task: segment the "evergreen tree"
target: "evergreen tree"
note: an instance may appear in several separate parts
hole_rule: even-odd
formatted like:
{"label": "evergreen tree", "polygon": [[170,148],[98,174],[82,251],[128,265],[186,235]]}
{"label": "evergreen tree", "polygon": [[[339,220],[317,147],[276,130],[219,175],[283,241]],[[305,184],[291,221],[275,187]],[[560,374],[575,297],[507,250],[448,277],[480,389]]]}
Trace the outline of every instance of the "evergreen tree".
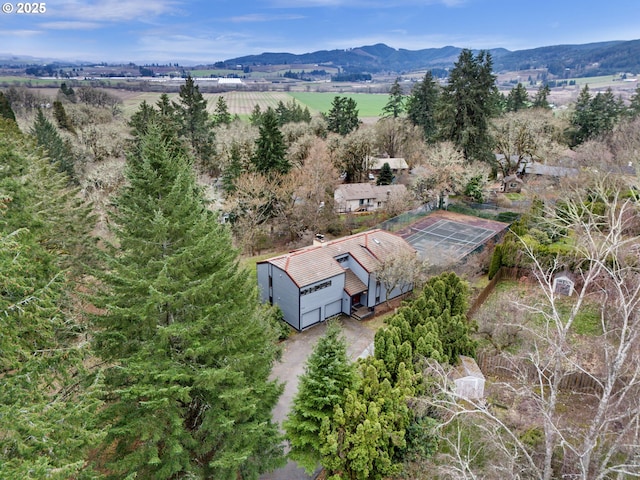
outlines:
{"label": "evergreen tree", "polygon": [[207,111],[207,102],[203,97],[198,86],[192,78],[188,75],[184,85],[180,86],[179,97],[179,103],[173,102],[173,106],[177,115],[180,127],[179,134],[187,140],[193,154],[201,164],[208,166],[210,160],[215,152],[214,143],[214,136],[211,123]]}
{"label": "evergreen tree", "polygon": [[632,118],[636,118],[640,116],[640,85],[638,85],[635,91],[630,100],[630,104],[627,110],[627,114]]}
{"label": "evergreen tree", "polygon": [[331,110],[325,115],[327,122],[327,129],[332,132],[337,133],[344,136],[358,128],[359,124],[357,105],[353,98],[336,96],[332,102]]}
{"label": "evergreen tree", "polygon": [[551,107],[548,101],[548,97],[550,93],[550,89],[548,84],[544,84],[539,88],[533,101],[533,108],[542,108],[547,109],[551,108]]}
{"label": "evergreen tree", "polygon": [[50,161],[55,164],[60,172],[66,173],[71,181],[75,181],[74,158],[72,149],[70,143],[62,138],[57,131],[54,125],[46,119],[41,109],[38,109],[31,133],[35,138],[38,145],[47,151]]}
{"label": "evergreen tree", "polygon": [[71,121],[68,117],[65,110],[63,104],[57,100],[53,102],[53,114],[55,118],[59,128],[63,129],[75,134],[75,129]]}
{"label": "evergreen tree", "polygon": [[454,67],[450,72],[448,85],[443,89],[438,110],[438,123],[442,140],[451,141],[461,150],[468,161],[476,160],[490,162],[494,160],[492,149],[492,139],[489,132],[489,119],[497,113],[496,104],[498,93],[495,83],[495,76],[492,71],[492,61],[490,53],[482,50],[476,57],[469,49],[463,49]]}
{"label": "evergreen tree", "polygon": [[240,268],[227,230],[207,207],[188,160],[164,132],[153,124],[144,137],[138,140],[127,159],[127,184],[116,198],[113,220],[117,244],[105,258],[106,270],[101,276],[102,290],[94,300],[104,313],[95,316],[94,348],[107,364],[105,382],[109,392],[99,420],[108,430],[100,459],[113,477],[251,479],[282,464],[281,438],[270,414],[281,392],[281,387],[268,379],[274,361],[276,350],[266,311],[257,303],[256,290],[247,270]]}
{"label": "evergreen tree", "polygon": [[338,323],[330,322],[325,333],[317,343],[307,361],[304,374],[300,378],[297,392],[290,413],[283,425],[291,447],[289,458],[295,461],[309,473],[314,471],[322,457],[320,432],[323,421],[331,417],[335,406],[343,403],[345,389],[351,388],[355,380],[355,371],[347,356],[347,346]]}
{"label": "evergreen tree", "polygon": [[616,100],[610,88],[604,93],[597,93],[593,98],[589,92],[588,84],[581,91],[576,103],[571,122],[574,129],[573,134],[573,138],[574,144],[579,144],[587,140],[592,139],[602,134],[612,131],[623,112],[623,106],[621,100]]}
{"label": "evergreen tree", "polygon": [[215,110],[213,116],[213,126],[222,125],[228,125],[232,122],[232,117],[229,112],[227,104],[225,99],[222,95],[218,97]]}
{"label": "evergreen tree", "polygon": [[332,474],[331,479],[363,479],[379,480],[399,474],[402,470],[403,453],[407,446],[405,436],[411,420],[411,416],[406,399],[413,394],[413,373],[401,366],[398,380],[392,384],[386,376],[384,364],[380,361],[369,357],[360,364],[360,380],[354,387],[346,391],[344,403],[336,405],[332,418],[324,420],[320,434],[322,446],[322,465]]}
{"label": "evergreen tree", "polygon": [[3,118],[11,120],[15,122],[16,120],[15,115],[7,98],[2,91],[0,94],[0,118]]}
{"label": "evergreen tree", "polygon": [[256,104],[253,109],[249,119],[251,125],[255,126],[259,126],[261,122],[262,118],[262,112],[260,106]]}
{"label": "evergreen tree", "polygon": [[514,112],[528,108],[529,104],[529,100],[527,91],[524,86],[519,82],[509,93],[506,100],[506,112]]}
{"label": "evergreen tree", "polygon": [[239,144],[234,142],[230,148],[229,162],[224,170],[222,180],[223,191],[228,195],[233,193],[236,189],[235,182],[242,172],[241,148]]}
{"label": "evergreen tree", "polygon": [[79,319],[82,314],[72,296],[77,296],[78,279],[92,223],[88,208],[77,200],[77,190],[68,187],[68,179],[38,153],[32,138],[22,135],[13,121],[0,118],[0,259],[0,403],[0,478],[18,478],[89,479],[101,476],[84,465],[88,452],[100,438],[100,430],[93,430],[93,418],[100,406],[95,394],[100,388],[100,378],[89,382],[83,363],[89,354],[84,336],[85,330]]}
{"label": "evergreen tree", "polygon": [[392,171],[388,162],[386,162],[382,165],[376,184],[379,185],[390,185],[393,181],[394,177]]}
{"label": "evergreen tree", "polygon": [[408,117],[414,125],[421,127],[423,131],[424,137],[427,142],[433,142],[437,133],[435,115],[439,94],[439,89],[430,71],[425,74],[424,79],[416,84],[412,90],[407,102],[407,111]]}
{"label": "evergreen tree", "polygon": [[399,82],[399,78],[397,78],[392,85],[389,94],[389,99],[387,103],[383,108],[383,117],[391,117],[396,118],[400,116],[404,111],[404,98],[402,88]]}
{"label": "evergreen tree", "polygon": [[292,166],[286,157],[286,147],[283,136],[278,125],[278,120],[275,112],[270,106],[262,116],[262,120],[259,127],[260,132],[259,137],[256,141],[256,151],[252,161],[256,170],[263,175],[286,174]]}

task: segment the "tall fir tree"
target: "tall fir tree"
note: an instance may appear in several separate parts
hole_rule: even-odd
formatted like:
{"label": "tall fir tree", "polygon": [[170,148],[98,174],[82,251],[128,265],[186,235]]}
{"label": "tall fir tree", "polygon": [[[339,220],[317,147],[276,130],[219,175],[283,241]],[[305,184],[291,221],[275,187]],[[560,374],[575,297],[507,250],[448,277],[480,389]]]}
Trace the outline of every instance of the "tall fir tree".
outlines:
{"label": "tall fir tree", "polygon": [[75,134],[75,129],[71,120],[67,115],[65,108],[61,101],[57,100],[53,102],[53,114],[55,118],[59,128]]}
{"label": "tall fir tree", "polygon": [[310,474],[316,469],[322,457],[321,450],[322,444],[319,435],[323,421],[333,416],[334,406],[344,403],[344,390],[353,387],[355,379],[355,369],[347,355],[347,346],[338,323],[330,322],[325,333],[315,346],[305,365],[305,372],[300,378],[297,392],[287,419],[283,425],[292,450],[287,454]]}
{"label": "tall fir tree", "polygon": [[224,97],[225,96],[220,95],[217,100],[215,110],[213,116],[213,126],[222,125],[228,125],[232,122],[232,117],[228,109],[228,106]]}
{"label": "tall fir tree", "polygon": [[0,478],[23,478],[82,479],[99,478],[100,474],[85,466],[88,452],[100,438],[100,429],[93,429],[93,419],[100,407],[96,394],[100,387],[100,378],[89,382],[84,363],[90,355],[87,342],[83,340],[86,330],[81,320],[82,313],[76,300],[79,276],[86,272],[81,268],[89,241],[88,232],[92,226],[89,208],[78,201],[77,190],[68,187],[68,178],[39,154],[33,139],[21,133],[13,121],[0,119],[0,272],[0,379]]}
{"label": "tall fir tree", "polygon": [[41,109],[38,109],[34,123],[31,130],[31,134],[35,137],[37,144],[47,152],[51,162],[55,164],[60,172],[66,173],[72,182],[76,180],[76,176],[74,167],[75,161],[72,148],[69,142],[64,140],[57,131],[55,127],[44,115]]}
{"label": "tall fir tree", "polygon": [[208,167],[211,159],[215,152],[214,135],[212,128],[212,124],[207,111],[207,103],[192,77],[188,75],[184,85],[181,86],[179,92],[179,102],[173,102],[173,109],[176,113],[179,124],[179,129],[180,135],[186,139],[190,148],[192,153],[201,165]]}
{"label": "tall fir tree", "polygon": [[382,166],[376,183],[378,185],[390,185],[393,181],[394,178],[393,173],[388,162],[384,162]]}
{"label": "tall fir tree", "polygon": [[588,85],[586,85],[581,91],[575,105],[575,109],[571,119],[573,129],[573,144],[579,144],[603,134],[612,131],[617,122],[623,113],[623,108],[622,101],[616,99],[610,88],[604,93],[598,92],[595,96],[591,96]]}
{"label": "tall fir tree", "polygon": [[389,98],[387,104],[383,108],[383,117],[389,117],[398,118],[405,110],[405,98],[403,94],[402,88],[399,81],[401,79],[396,78],[390,89],[389,94]]}
{"label": "tall fir tree", "polygon": [[358,128],[360,123],[358,116],[357,104],[353,98],[337,96],[333,99],[331,108],[325,116],[327,123],[327,129],[332,132],[345,136]]}
{"label": "tall fir tree", "polygon": [[514,112],[525,109],[529,107],[529,99],[527,91],[522,83],[518,83],[509,93],[506,100],[506,111],[510,112]]}
{"label": "tall fir tree", "polygon": [[436,108],[438,103],[439,89],[430,70],[422,80],[415,85],[407,101],[407,113],[408,117],[413,124],[422,128],[425,140],[429,143],[435,141],[437,131],[436,118]]}
{"label": "tall fir tree", "polygon": [[277,352],[267,312],[258,304],[255,287],[247,271],[240,267],[227,229],[218,222],[217,216],[207,209],[190,164],[176,139],[168,138],[158,125],[151,125],[127,158],[126,175],[128,182],[115,200],[114,232],[118,245],[105,257],[106,269],[100,280],[104,288],[94,299],[104,313],[95,316],[94,349],[110,365],[104,372],[108,392],[100,420],[108,429],[100,460],[113,477],[179,478],[253,479],[283,463],[281,438],[270,414],[281,392],[281,386],[268,379]]}
{"label": "tall fir tree", "polygon": [[15,122],[16,120],[15,114],[7,98],[2,91],[0,93],[0,118],[4,118]]}
{"label": "tall fir tree", "polygon": [[630,103],[627,110],[627,115],[631,117],[631,118],[635,118],[640,117],[640,85],[638,85],[635,90],[630,100]]}
{"label": "tall fir tree", "polygon": [[489,130],[490,119],[497,113],[497,98],[499,94],[495,84],[495,76],[492,71],[493,62],[490,53],[481,50],[476,57],[469,49],[463,49],[460,54],[458,59],[450,73],[448,84],[443,89],[438,110],[438,122],[441,139],[451,141],[461,150],[468,161],[475,160],[479,161],[492,162],[494,158],[492,151],[492,140]]}
{"label": "tall fir tree", "polygon": [[263,115],[259,128],[259,137],[256,141],[256,150],[252,162],[256,170],[263,175],[272,176],[276,174],[287,174],[292,167],[286,156],[286,147],[283,136],[279,128],[278,119],[274,110],[269,107]]}
{"label": "tall fir tree", "polygon": [[532,105],[535,108],[539,108],[548,109],[552,108],[548,101],[548,97],[550,93],[550,89],[548,84],[543,84],[545,85],[540,86],[534,98]]}

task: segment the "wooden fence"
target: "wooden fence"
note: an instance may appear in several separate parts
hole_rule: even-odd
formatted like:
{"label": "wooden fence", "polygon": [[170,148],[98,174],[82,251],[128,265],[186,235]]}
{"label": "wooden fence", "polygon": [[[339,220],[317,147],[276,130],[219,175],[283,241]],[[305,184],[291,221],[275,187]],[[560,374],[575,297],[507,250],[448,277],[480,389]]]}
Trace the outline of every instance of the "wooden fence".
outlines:
{"label": "wooden fence", "polygon": [[531,277],[531,271],[527,269],[504,267],[504,266],[499,269],[491,280],[474,300],[467,312],[467,318],[472,318],[477,312],[494,290],[499,282],[503,280],[514,280],[526,277]]}
{"label": "wooden fence", "polygon": [[[493,355],[486,352],[479,352],[477,360],[478,366],[484,374],[501,378],[505,378],[517,380],[528,383],[539,383],[539,375],[546,376],[545,384],[550,380],[550,372],[540,370],[529,360],[525,358],[507,357],[500,354]],[[591,375],[581,371],[572,371],[564,373],[559,383],[559,389],[575,392],[588,393],[599,393],[602,389],[601,385],[602,379],[598,379],[595,375]],[[622,385],[617,385],[618,388]]]}

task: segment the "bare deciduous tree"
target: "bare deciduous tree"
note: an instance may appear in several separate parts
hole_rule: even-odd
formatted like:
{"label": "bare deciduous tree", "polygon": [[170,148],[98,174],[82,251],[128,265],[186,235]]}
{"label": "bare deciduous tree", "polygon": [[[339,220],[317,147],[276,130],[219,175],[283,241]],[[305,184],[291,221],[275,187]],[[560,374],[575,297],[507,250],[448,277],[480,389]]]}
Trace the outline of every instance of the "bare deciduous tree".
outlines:
{"label": "bare deciduous tree", "polygon": [[[566,241],[574,244],[573,271],[577,277],[575,293],[570,297],[561,296],[554,289],[554,277],[567,266],[559,259],[545,263],[522,241],[523,248],[530,256],[538,293],[518,302],[519,307],[537,319],[537,325],[525,325],[530,346],[512,357],[515,382],[500,385],[510,389],[519,403],[529,405],[528,419],[541,433],[539,450],[522,441],[522,434],[492,408],[481,402],[458,402],[454,393],[434,401],[452,418],[467,415],[479,415],[500,428],[501,436],[494,439],[516,449],[525,461],[523,465],[534,473],[533,477],[548,480],[565,475],[583,480],[640,477],[640,286],[640,252],[638,238],[639,199],[601,176],[566,196],[560,208],[548,208],[543,221],[558,231],[566,232]],[[580,337],[576,332],[579,316],[587,304],[600,305],[598,318],[600,332],[591,334],[597,349],[594,355],[585,355]],[[590,379],[593,388],[585,392],[567,391],[568,380],[576,374]],[[581,402],[578,408],[570,402]]]}
{"label": "bare deciduous tree", "polygon": [[401,250],[385,258],[378,266],[375,271],[376,278],[383,288],[385,293],[385,301],[389,306],[389,296],[395,290],[399,289],[401,294],[408,292],[412,288],[417,288],[423,283],[426,272],[426,264],[416,255],[415,251],[407,249],[408,250]]}

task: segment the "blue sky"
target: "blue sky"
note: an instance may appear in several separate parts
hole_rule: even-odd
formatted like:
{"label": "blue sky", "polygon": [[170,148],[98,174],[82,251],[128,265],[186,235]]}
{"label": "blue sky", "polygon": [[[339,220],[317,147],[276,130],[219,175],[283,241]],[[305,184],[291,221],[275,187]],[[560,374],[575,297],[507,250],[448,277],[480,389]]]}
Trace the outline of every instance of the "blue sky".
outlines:
{"label": "blue sky", "polygon": [[503,47],[512,50],[559,44],[575,44],[611,40],[640,39],[640,0],[610,0],[606,2],[591,0],[225,0],[196,1],[176,0],[46,0],[46,12],[28,15],[15,13],[18,1],[10,0],[14,13],[0,13],[0,53],[72,60],[153,62],[210,63],[243,55],[270,52],[302,53],[326,49],[340,49],[380,43],[413,50],[450,45],[469,48]]}

